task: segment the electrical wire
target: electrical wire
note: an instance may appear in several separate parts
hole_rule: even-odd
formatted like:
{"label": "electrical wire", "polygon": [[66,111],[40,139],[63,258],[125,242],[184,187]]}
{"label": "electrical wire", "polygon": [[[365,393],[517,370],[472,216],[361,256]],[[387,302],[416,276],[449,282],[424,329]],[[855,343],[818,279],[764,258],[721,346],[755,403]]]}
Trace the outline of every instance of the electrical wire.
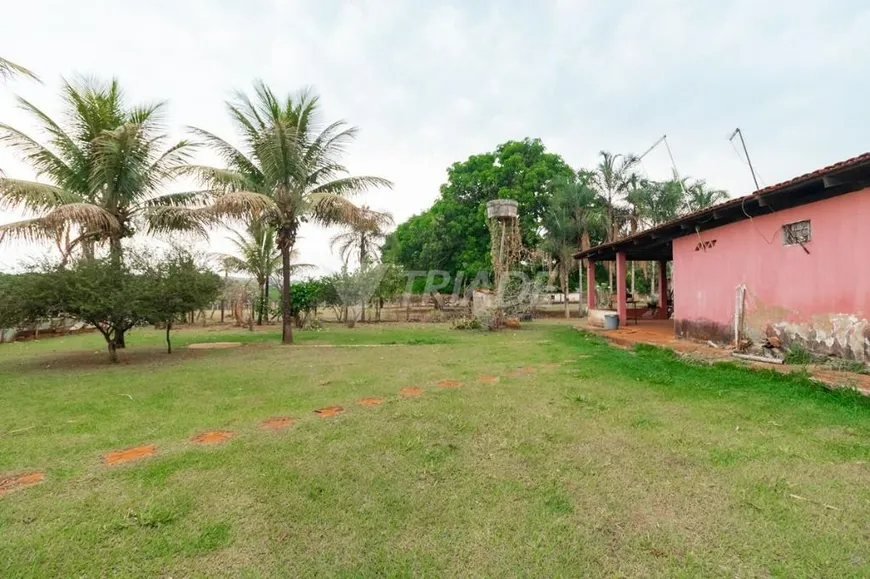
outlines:
{"label": "electrical wire", "polygon": [[[734,143],[733,139],[728,139],[735,153],[741,161],[743,163],[749,166],[749,163],[739,151]],[[767,184],[760,174],[757,170],[754,170],[755,175],[764,187],[767,187]]]}

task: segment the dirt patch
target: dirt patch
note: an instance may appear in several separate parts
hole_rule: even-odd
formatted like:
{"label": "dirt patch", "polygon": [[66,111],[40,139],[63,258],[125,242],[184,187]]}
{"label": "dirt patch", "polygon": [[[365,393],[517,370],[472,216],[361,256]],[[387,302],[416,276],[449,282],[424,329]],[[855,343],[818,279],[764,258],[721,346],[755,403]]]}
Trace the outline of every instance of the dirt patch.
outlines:
{"label": "dirt patch", "polygon": [[413,396],[418,396],[422,395],[423,391],[421,388],[415,387],[406,387],[399,391],[402,396],[412,397]]}
{"label": "dirt patch", "polygon": [[15,475],[7,477],[0,477],[0,496],[13,491],[30,487],[43,482],[45,476],[40,472],[34,472],[25,474]]}
{"label": "dirt patch", "polygon": [[436,383],[437,386],[441,388],[459,388],[463,385],[459,381],[453,380],[443,380]]}
{"label": "dirt patch", "polygon": [[509,377],[526,377],[529,373],[524,371],[521,369],[514,369],[505,371],[504,376]]}
{"label": "dirt patch", "polygon": [[[111,362],[105,347],[96,350],[71,352],[60,354],[49,354],[41,356],[27,357],[20,360],[7,361],[9,369],[24,371],[46,370],[51,371],[63,371],[103,367],[118,366]],[[120,365],[137,365],[157,364],[164,365],[181,363],[188,360],[206,355],[204,351],[179,350],[168,356],[165,349],[157,348],[139,348],[134,345],[118,351]]]}
{"label": "dirt patch", "polygon": [[520,371],[527,374],[531,374],[536,372],[536,368],[533,366],[525,366],[521,368],[520,367]]}
{"label": "dirt patch", "polygon": [[222,349],[226,349],[239,347],[243,344],[240,342],[209,342],[205,343],[195,343],[188,345],[188,349],[199,350]]}
{"label": "dirt patch", "polygon": [[156,454],[156,445],[150,444],[131,448],[119,451],[113,451],[106,454],[103,458],[104,465],[113,466],[128,463],[149,457]]}
{"label": "dirt patch", "polygon": [[380,398],[362,398],[358,403],[363,406],[377,406],[383,404],[384,400]]}
{"label": "dirt patch", "polygon": [[228,431],[207,431],[209,432],[204,432],[197,435],[191,439],[193,443],[206,445],[211,444],[217,444],[222,443],[233,437],[233,433]]}
{"label": "dirt patch", "polygon": [[335,416],[343,412],[344,408],[340,406],[332,406],[315,410],[314,412],[321,417],[324,418]]}
{"label": "dirt patch", "polygon": [[289,417],[274,417],[264,421],[260,424],[260,428],[264,430],[280,430],[292,426],[294,423],[293,419]]}
{"label": "dirt patch", "polygon": [[560,367],[562,363],[556,362],[546,362],[539,365],[543,368],[553,368]]}
{"label": "dirt patch", "polygon": [[487,383],[493,383],[498,381],[498,377],[496,376],[488,375],[484,375],[479,377],[478,381],[480,382]]}

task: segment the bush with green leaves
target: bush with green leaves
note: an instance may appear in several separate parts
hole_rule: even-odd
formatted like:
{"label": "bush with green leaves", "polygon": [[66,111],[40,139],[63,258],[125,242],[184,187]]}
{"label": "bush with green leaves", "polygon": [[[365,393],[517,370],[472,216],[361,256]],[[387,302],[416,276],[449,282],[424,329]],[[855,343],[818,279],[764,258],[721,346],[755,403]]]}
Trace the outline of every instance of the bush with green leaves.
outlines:
{"label": "bush with green leaves", "polygon": [[5,276],[0,284],[0,326],[13,327],[57,317],[66,317],[80,320],[94,327],[104,336],[112,362],[118,362],[117,350],[125,347],[125,333],[137,325],[149,323],[163,323],[167,325],[167,342],[172,322],[187,313],[204,307],[216,299],[221,287],[221,281],[217,275],[197,266],[191,255],[177,251],[163,259],[155,260],[139,256],[122,262],[112,257],[100,259],[82,259],[68,266],[44,265],[38,270],[15,276]]}

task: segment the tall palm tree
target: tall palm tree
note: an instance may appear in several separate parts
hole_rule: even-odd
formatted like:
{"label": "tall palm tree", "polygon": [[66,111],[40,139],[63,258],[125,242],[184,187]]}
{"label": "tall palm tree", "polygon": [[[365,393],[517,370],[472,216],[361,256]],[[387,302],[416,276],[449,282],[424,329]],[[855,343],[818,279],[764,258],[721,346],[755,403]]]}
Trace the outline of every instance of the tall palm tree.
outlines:
{"label": "tall palm tree", "polygon": [[[346,231],[337,234],[332,237],[330,244],[331,249],[335,251],[337,247],[342,260],[347,264],[352,256],[358,258],[360,269],[366,268],[368,264],[376,259],[386,236],[386,228],[394,225],[393,215],[388,212],[379,212],[371,209],[367,206],[361,206],[358,221],[346,225]],[[361,320],[365,322],[365,298],[361,303]]]}
{"label": "tall palm tree", "polygon": [[[247,229],[243,232],[231,230],[232,235],[228,238],[235,248],[235,254],[218,254],[220,261],[225,270],[242,273],[251,277],[257,282],[259,299],[257,324],[262,326],[264,318],[268,315],[268,305],[269,287],[272,276],[281,266],[281,257],[275,241],[275,228],[258,220],[252,220]],[[294,264],[290,267],[295,271],[314,266],[308,264]],[[291,259],[295,259],[296,253],[295,248],[291,255]]]}
{"label": "tall palm tree", "polygon": [[381,212],[373,210],[366,206],[361,206],[359,220],[346,226],[346,230],[331,237],[330,246],[334,252],[338,247],[339,255],[346,264],[352,256],[358,259],[361,267],[377,256],[387,233],[386,229],[394,225],[394,220],[391,212]]}
{"label": "tall palm tree", "polygon": [[[208,225],[224,214],[234,214],[235,202],[231,196],[213,201],[210,207],[201,206],[205,196],[195,193],[163,194],[161,190],[165,181],[174,177],[190,158],[192,145],[185,141],[169,144],[163,121],[163,104],[128,107],[116,80],[106,83],[80,79],[77,83],[64,83],[63,92],[65,119],[63,124],[55,121],[29,101],[19,97],[18,103],[37,123],[46,144],[8,125],[0,124],[0,141],[19,153],[35,172],[39,181],[27,181],[0,177],[0,207],[25,210],[32,217],[0,226],[0,239],[53,240],[64,239],[62,257],[64,263],[79,244],[85,258],[93,257],[95,247],[106,245],[113,261],[120,264],[123,252],[122,241],[137,232],[156,233],[184,230],[204,235]],[[117,347],[125,347],[122,333],[116,337]]]}
{"label": "tall palm tree", "polygon": [[[639,158],[631,154],[613,154],[606,151],[600,151],[601,159],[593,177],[593,182],[605,201],[606,217],[607,221],[606,242],[615,241],[619,236],[622,224],[622,213],[618,204],[627,191],[632,168],[638,164]],[[608,263],[609,281],[609,286],[612,291],[613,277],[612,264]]]}
{"label": "tall palm tree", "polygon": [[[556,270],[551,271],[551,284],[556,275],[567,276],[573,265],[573,260],[566,271],[562,271],[560,264],[563,258],[562,243],[571,237],[568,233],[574,236],[572,253],[578,249],[582,251],[589,249],[595,243],[601,243],[606,237],[606,203],[594,186],[594,172],[580,169],[574,177],[556,183],[546,219],[550,224],[551,231],[547,230],[547,235],[542,248],[549,253],[557,266]],[[584,268],[579,268],[580,287],[582,292],[582,277]]]}
{"label": "tall palm tree", "polygon": [[31,71],[6,59],[0,58],[0,80],[5,80],[13,76],[20,75],[25,76],[38,81],[38,77]]}
{"label": "tall palm tree", "polygon": [[319,121],[320,109],[318,98],[307,91],[279,100],[264,83],[256,83],[253,100],[244,93],[238,93],[236,101],[226,104],[243,143],[240,149],[208,131],[192,128],[196,135],[223,158],[227,168],[197,167],[197,172],[214,192],[232,191],[244,196],[252,208],[259,203],[264,207],[259,217],[276,229],[276,245],[281,253],[282,269],[282,289],[283,343],[292,344],[291,266],[290,257],[303,221],[326,225],[354,223],[361,219],[360,209],[347,198],[353,194],[375,187],[388,187],[392,185],[388,180],[376,177],[353,177],[341,162],[347,146],[356,137],[357,129],[341,121],[325,125]]}
{"label": "tall palm tree", "polygon": [[185,230],[205,234],[205,228],[226,206],[225,200],[216,203],[211,214],[199,205],[204,195],[195,193],[162,194],[164,182],[173,177],[188,163],[193,146],[185,140],[169,145],[163,118],[163,104],[128,107],[116,80],[104,84],[88,80],[64,83],[63,94],[66,122],[62,125],[24,98],[18,98],[18,103],[37,123],[46,140],[46,144],[8,125],[0,124],[0,141],[19,153],[43,181],[26,181],[0,177],[0,206],[24,210],[34,217],[0,226],[0,240],[17,237],[29,240],[56,239],[59,231],[76,231],[76,237],[66,244],[63,257],[67,259],[74,248],[81,244],[85,257],[91,257],[95,246],[107,244],[114,259],[121,260],[122,240],[141,230],[151,233]]}
{"label": "tall palm tree", "polygon": [[565,318],[569,318],[568,289],[569,276],[574,264],[573,254],[576,250],[581,235],[579,223],[575,219],[574,210],[568,198],[557,190],[547,211],[543,216],[542,223],[546,233],[543,240],[542,249],[547,252],[556,263],[563,297]]}

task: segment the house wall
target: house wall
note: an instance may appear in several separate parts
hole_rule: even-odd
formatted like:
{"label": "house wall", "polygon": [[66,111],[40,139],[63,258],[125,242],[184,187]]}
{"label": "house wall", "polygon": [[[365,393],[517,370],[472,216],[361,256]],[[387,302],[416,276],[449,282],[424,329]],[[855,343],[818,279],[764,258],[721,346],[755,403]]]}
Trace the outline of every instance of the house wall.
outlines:
{"label": "house wall", "polygon": [[[870,193],[869,189],[727,225],[677,239],[673,241],[674,312],[676,332],[680,336],[726,342],[734,340],[738,286],[746,286],[743,307],[742,334],[757,342],[767,336],[777,335],[786,345],[798,343],[817,353],[870,361]],[[805,245],[809,255],[798,245],[783,246],[781,230],[782,225],[807,219],[811,220],[811,241]],[[699,243],[706,245],[697,250]]]}

